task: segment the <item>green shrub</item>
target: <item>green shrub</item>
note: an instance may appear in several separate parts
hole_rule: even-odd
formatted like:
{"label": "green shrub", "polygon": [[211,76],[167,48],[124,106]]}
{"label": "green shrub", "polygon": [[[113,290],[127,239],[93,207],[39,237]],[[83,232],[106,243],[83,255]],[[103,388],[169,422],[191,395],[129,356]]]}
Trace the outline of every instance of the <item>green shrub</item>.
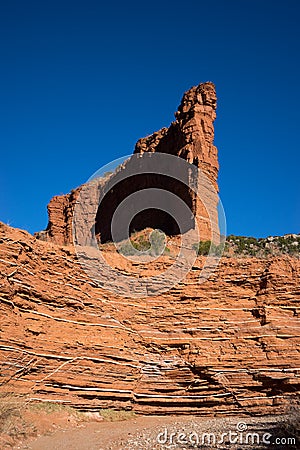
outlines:
{"label": "green shrub", "polygon": [[125,256],[132,256],[137,254],[137,251],[130,240],[128,241],[127,241],[123,244],[122,244],[118,250],[119,253]]}
{"label": "green shrub", "polygon": [[193,244],[192,248],[195,250],[198,255],[206,256],[209,254],[213,256],[221,256],[224,250],[225,244],[226,243],[222,243],[218,245],[217,245],[208,240],[205,241],[200,241],[199,243]]}
{"label": "green shrub", "polygon": [[147,240],[144,235],[138,236],[134,236],[121,245],[118,252],[125,256],[131,256],[138,255],[140,252],[145,253],[150,250],[150,256],[157,256],[163,253],[170,253],[170,249],[166,247],[165,248],[166,234],[159,230],[153,230],[150,236],[150,240]]}
{"label": "green shrub", "polygon": [[151,245],[151,254],[155,256],[162,254],[165,248],[166,234],[159,230],[155,230],[151,233],[150,237]]}

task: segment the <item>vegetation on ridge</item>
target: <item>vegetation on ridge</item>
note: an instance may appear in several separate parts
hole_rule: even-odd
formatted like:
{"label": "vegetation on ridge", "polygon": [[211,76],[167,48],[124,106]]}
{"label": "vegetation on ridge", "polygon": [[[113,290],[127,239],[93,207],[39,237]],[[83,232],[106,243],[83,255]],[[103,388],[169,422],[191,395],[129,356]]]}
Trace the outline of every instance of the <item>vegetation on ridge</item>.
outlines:
{"label": "vegetation on ridge", "polygon": [[286,254],[294,256],[299,256],[300,252],[300,235],[292,234],[281,236],[272,236],[265,238],[259,238],[239,236],[230,235],[227,238],[228,251],[232,250],[234,254],[239,255],[263,257],[274,255],[279,255]]}
{"label": "vegetation on ridge", "polygon": [[193,249],[197,252],[198,255],[208,255],[219,256],[223,254],[223,256],[242,256],[249,257],[249,256],[262,257],[273,256],[285,254],[293,256],[300,256],[300,235],[294,234],[289,234],[282,236],[272,236],[265,238],[258,238],[241,236],[229,235],[225,243],[223,243],[216,245],[210,241],[201,241],[193,245]]}

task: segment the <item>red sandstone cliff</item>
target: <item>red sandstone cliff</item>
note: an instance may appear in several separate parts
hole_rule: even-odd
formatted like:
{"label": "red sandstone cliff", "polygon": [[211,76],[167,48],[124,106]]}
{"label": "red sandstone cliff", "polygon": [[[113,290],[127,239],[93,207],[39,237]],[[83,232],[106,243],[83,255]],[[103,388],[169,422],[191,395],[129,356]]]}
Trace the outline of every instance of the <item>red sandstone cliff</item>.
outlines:
{"label": "red sandstone cliff", "polygon": [[[224,414],[237,413],[260,414],[282,412],[285,403],[300,391],[299,286],[299,259],[286,256],[265,258],[222,258],[218,267],[205,283],[199,284],[199,275],[204,262],[203,257],[197,258],[186,279],[159,296],[149,297],[126,295],[122,297],[106,291],[83,271],[71,242],[74,207],[79,196],[85,190],[81,187],[64,196],[54,197],[48,205],[49,223],[47,230],[38,234],[39,240],[23,231],[13,229],[0,223],[0,344],[0,392],[28,393],[31,399],[58,400],[83,409],[110,407],[131,409],[145,413],[171,413]],[[173,154],[197,165],[209,179],[215,190],[208,190],[207,194],[215,212],[218,168],[217,151],[213,144],[216,97],[213,83],[205,83],[186,91],[171,126],[138,141],[135,153],[166,153]],[[206,212],[190,191],[160,177],[141,176],[133,184],[127,180],[113,192],[109,190],[102,207],[95,211],[91,205],[86,216],[79,216],[79,222],[88,219],[95,227],[100,243],[109,240],[109,226],[111,215],[119,202],[135,189],[153,186],[169,189],[184,199],[200,224],[203,238],[217,231],[208,227]],[[127,260],[107,245],[100,248],[112,267],[117,267],[121,273],[139,279],[164,271],[174,263],[172,256],[162,256],[151,265]],[[98,181],[86,193],[86,203],[92,205],[106,183],[128,170],[130,163],[124,163],[117,173]],[[146,226],[149,219],[152,227],[158,219],[164,224],[165,217],[151,214],[135,225]]]}
{"label": "red sandstone cliff", "polygon": [[[299,393],[300,380],[299,297],[299,258],[279,257],[267,259],[245,258],[223,258],[218,268],[208,281],[200,285],[197,281],[203,260],[198,258],[187,279],[166,293],[153,298],[121,298],[99,288],[81,269],[72,247],[62,247],[37,240],[26,232],[0,225],[0,299],[1,321],[0,348],[1,392],[30,393],[31,398],[63,401],[81,408],[124,407],[145,413],[165,412],[210,414],[235,412],[260,414],[280,412],[288,398]],[[172,262],[168,256],[162,256],[153,269],[127,261],[122,269],[144,277],[149,271],[165,269]],[[122,256],[107,249],[108,257],[122,267]]]}
{"label": "red sandstone cliff", "polygon": [[[112,239],[108,230],[110,221],[118,202],[120,202],[130,194],[134,184],[134,190],[156,187],[174,192],[181,197],[188,204],[200,229],[201,239],[219,240],[217,209],[218,199],[217,195],[218,189],[217,181],[218,173],[218,163],[217,150],[213,143],[214,139],[214,130],[213,123],[216,117],[216,95],[213,83],[207,82],[191,88],[184,95],[175,116],[175,121],[167,128],[163,128],[159,131],[138,141],[135,147],[135,153],[142,154],[146,152],[164,153],[178,156],[195,165],[207,176],[211,185],[203,186],[203,182],[199,182],[199,191],[210,208],[204,207],[203,201],[192,192],[184,192],[183,188],[171,183],[165,178],[161,180],[145,175],[139,179],[124,181],[118,192],[114,191],[112,195],[108,194],[104,201],[103,205],[95,216],[96,228],[103,228],[102,233],[106,238],[101,238],[99,230],[99,240],[103,241]],[[52,198],[48,206],[49,223],[46,230],[37,234],[38,238],[62,245],[72,243],[72,222],[75,203],[81,188],[80,187],[69,194]],[[148,226],[163,229],[164,216],[159,218],[159,212],[154,215],[144,216],[143,220],[135,224],[135,229],[141,229]],[[168,235],[177,234],[172,224],[167,224],[164,230]],[[127,170],[126,163],[123,170]],[[158,222],[154,223],[156,217]]]}
{"label": "red sandstone cliff", "polygon": [[169,153],[183,158],[201,168],[218,190],[217,181],[219,167],[218,162],[217,149],[214,145],[214,128],[213,124],[216,117],[216,112],[217,99],[214,84],[210,82],[206,82],[192,88],[184,94],[177,112],[175,114],[176,120],[171,124],[169,128],[163,128],[157,132],[138,141],[135,147],[135,153],[154,152]]}

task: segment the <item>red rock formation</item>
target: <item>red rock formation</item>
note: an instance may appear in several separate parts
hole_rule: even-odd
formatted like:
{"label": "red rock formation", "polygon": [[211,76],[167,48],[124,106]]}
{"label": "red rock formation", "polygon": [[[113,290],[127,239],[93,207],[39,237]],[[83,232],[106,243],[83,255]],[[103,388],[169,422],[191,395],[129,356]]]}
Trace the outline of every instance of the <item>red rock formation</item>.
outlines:
{"label": "red rock formation", "polygon": [[69,244],[73,242],[72,227],[72,223],[74,207],[79,191],[79,189],[75,189],[70,194],[64,195],[56,196],[51,199],[47,207],[49,220],[47,230],[36,233],[37,238],[55,243],[61,245]]}
{"label": "red rock formation", "polygon": [[219,167],[218,163],[217,148],[213,145],[214,139],[214,128],[213,124],[216,117],[216,109],[217,101],[214,84],[209,82],[190,88],[184,95],[178,110],[175,114],[176,119],[169,128],[163,128],[159,131],[138,141],[135,147],[135,153],[154,152],[169,153],[183,158],[201,168],[210,179],[218,192],[217,180]]}
{"label": "red rock formation", "polygon": [[[197,283],[203,259],[198,258],[187,279],[165,294],[150,298],[121,298],[100,288],[82,271],[72,246],[62,247],[37,240],[26,232],[10,228],[2,224],[0,228],[0,289],[1,331],[0,342],[1,392],[27,393],[32,399],[57,400],[85,409],[106,407],[127,408],[143,413],[248,414],[281,413],[288,398],[299,393],[300,382],[299,295],[299,258],[279,257],[267,259],[245,258],[223,258],[216,272],[203,285]],[[148,276],[142,264],[127,262],[123,269],[139,276]],[[155,265],[157,270],[163,270],[173,261],[164,255]],[[122,265],[122,256],[107,249],[108,256],[117,265]]]}
{"label": "red rock formation", "polygon": [[[216,95],[213,83],[208,82],[192,88],[185,93],[178,110],[175,114],[176,119],[169,128],[164,128],[157,132],[138,141],[135,147],[135,153],[142,154],[146,152],[166,153],[178,156],[199,167],[208,178],[210,185],[204,182],[204,178],[195,181],[198,185],[199,196],[177,183],[171,182],[166,178],[161,178],[142,175],[139,179],[137,175],[134,181],[130,180],[125,181],[106,196],[95,218],[97,235],[102,242],[111,240],[110,227],[111,218],[119,203],[131,193],[140,189],[155,187],[173,192],[184,200],[191,210],[199,227],[201,239],[208,239],[218,241],[219,237],[217,210],[218,196],[217,198],[218,187],[217,183],[218,167],[217,148],[213,145],[214,135],[214,129],[213,125],[216,115]],[[72,243],[72,222],[74,206],[80,188],[67,195],[54,197],[48,205],[49,222],[46,231],[36,234],[39,238],[62,245]],[[155,213],[148,211],[137,217],[132,227],[138,230],[149,226],[153,228],[160,228],[170,235],[179,233],[176,227],[170,218],[166,218],[164,214],[157,209]],[[122,170],[128,170],[126,163]],[[209,207],[205,208],[202,199]]]}
{"label": "red rock formation", "polygon": [[[87,213],[79,210],[78,220],[96,226],[96,233],[102,241],[108,240],[111,215],[121,200],[135,190],[155,186],[172,191],[187,203],[195,215],[205,239],[218,230],[209,228],[206,211],[191,191],[159,176],[136,176],[134,183],[127,180],[112,192],[109,185],[131,167],[127,161],[112,175],[98,180],[86,191],[80,187],[67,196],[54,197],[48,206],[49,222],[47,230],[37,235],[43,242],[22,231],[0,224],[0,332],[0,392],[27,393],[33,399],[58,400],[83,409],[111,407],[133,409],[141,413],[260,414],[282,412],[286,401],[300,391],[299,286],[300,259],[285,256],[266,259],[246,258],[223,258],[216,270],[204,284],[198,284],[199,275],[204,263],[204,257],[198,257],[186,278],[167,292],[150,298],[130,295],[121,297],[105,290],[84,272],[72,246],[72,224],[77,197],[84,194],[84,204],[88,204]],[[215,117],[216,99],[213,84],[205,83],[191,89],[185,94],[172,125],[136,143],[135,153],[167,153],[179,156],[199,166],[217,191],[218,162],[216,149],[213,144],[213,122]],[[118,267],[121,273],[139,279],[150,277],[167,269],[174,263],[172,256],[162,256],[151,265],[127,260],[106,245],[101,248],[112,267]],[[141,227],[163,224],[167,218],[149,213],[134,224]],[[217,197],[209,187],[206,192],[215,215]],[[95,199],[106,192],[103,205],[94,211]]]}

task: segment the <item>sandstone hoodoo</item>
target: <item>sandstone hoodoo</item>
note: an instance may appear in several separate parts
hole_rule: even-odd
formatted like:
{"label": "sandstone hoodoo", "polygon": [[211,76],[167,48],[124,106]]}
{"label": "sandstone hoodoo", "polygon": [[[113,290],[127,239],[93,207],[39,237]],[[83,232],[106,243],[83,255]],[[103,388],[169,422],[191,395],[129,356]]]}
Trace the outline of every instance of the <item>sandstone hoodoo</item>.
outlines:
{"label": "sandstone hoodoo", "polygon": [[[130,175],[134,159],[119,167],[116,174],[111,174],[106,181],[99,180],[99,192],[105,188],[106,194],[100,203],[94,218],[96,235],[102,243],[112,240],[111,231],[111,220],[118,206],[122,201],[135,192],[144,189],[154,188],[169,191],[182,199],[191,211],[191,221],[185,225],[185,230],[195,227],[195,221],[199,228],[201,239],[219,241],[219,234],[217,209],[218,201],[218,163],[217,150],[214,144],[214,128],[213,124],[216,116],[216,95],[213,83],[208,82],[192,88],[185,93],[175,116],[175,121],[167,128],[163,128],[159,131],[138,141],[135,147],[134,153],[141,156],[146,153],[159,153],[177,156],[191,163],[190,167],[186,166],[184,177],[185,183],[164,174],[146,173],[147,160],[139,159],[140,169],[140,174]],[[72,242],[72,221],[74,208],[81,186],[67,195],[53,197],[48,206],[49,223],[46,231],[36,234],[39,238],[63,245]],[[147,208],[135,216],[130,225],[130,230],[141,230],[148,227],[162,229],[167,235],[175,235],[180,233],[178,225],[172,216],[161,209]],[[193,184],[198,186],[198,195],[189,187]],[[200,169],[193,171],[192,167]]]}

